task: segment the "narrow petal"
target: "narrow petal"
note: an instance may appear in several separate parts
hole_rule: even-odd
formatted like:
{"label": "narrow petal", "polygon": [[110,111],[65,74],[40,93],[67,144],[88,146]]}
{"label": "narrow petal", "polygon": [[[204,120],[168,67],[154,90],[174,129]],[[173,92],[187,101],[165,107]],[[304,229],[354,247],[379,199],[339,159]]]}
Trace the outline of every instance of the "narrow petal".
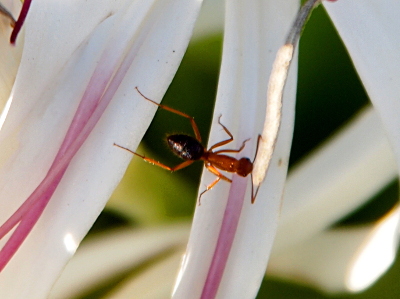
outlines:
{"label": "narrow petal", "polygon": [[224,13],[224,0],[215,0],[213,1],[207,1],[203,4],[193,32],[193,39],[199,39],[216,34],[222,34],[224,27],[224,21],[223,17]]}
{"label": "narrow petal", "polygon": [[170,298],[173,284],[178,270],[179,264],[182,258],[184,247],[179,250],[170,254],[157,263],[148,268],[139,275],[122,282],[111,294],[105,297],[111,299],[124,299],[128,298],[143,299],[149,299]]}
{"label": "narrow petal", "polygon": [[315,235],[306,241],[302,242],[284,250],[273,252],[268,269],[268,274],[279,277],[292,280],[312,286],[327,292],[333,292],[337,293],[346,291],[345,281],[350,261],[353,261],[354,256],[372,230],[372,225],[363,227],[338,229],[331,231],[325,231]]}
{"label": "narrow petal", "polygon": [[319,233],[341,219],[371,198],[397,177],[397,170],[394,157],[380,120],[373,109],[369,108],[361,113],[350,123],[339,132],[334,137],[304,160],[290,172],[285,189],[284,199],[274,250],[278,252],[310,238],[314,235]]}
{"label": "narrow petal", "polygon": [[[214,298],[217,289],[220,298],[254,298],[264,275],[277,224],[277,220],[284,179],[286,175],[289,152],[293,127],[296,67],[293,67],[290,73],[285,95],[281,136],[278,141],[271,171],[261,189],[254,205],[251,204],[250,190],[244,195],[245,186],[250,186],[250,179],[234,176],[230,196],[237,195],[236,204],[232,210],[226,208],[229,185],[223,181],[202,197],[202,205],[197,207],[187,251],[173,297],[177,298],[200,297],[203,291],[204,298]],[[298,1],[263,1],[227,1],[224,47],[220,81],[209,144],[212,145],[227,138],[217,121],[221,114],[221,121],[231,132],[235,139],[228,147],[233,149],[239,148],[245,139],[252,138],[238,157],[246,156],[253,158],[258,135],[263,127],[268,79],[277,49],[283,44],[297,9]],[[221,271],[220,265],[216,265],[214,278],[209,273],[211,259],[225,259],[228,253],[229,257],[223,273],[222,280],[218,288]],[[200,192],[216,178],[205,171],[202,179]],[[220,229],[223,217],[233,228],[221,238]],[[218,239],[223,253],[213,253]],[[211,287],[202,291],[207,278]],[[233,234],[234,238],[231,250],[229,245]],[[229,233],[229,238],[223,240]],[[239,219],[239,226],[235,229]]]}
{"label": "narrow petal", "polygon": [[[61,171],[63,163],[72,158],[69,150],[63,158],[54,160],[62,143],[70,144],[69,149],[75,148],[79,138],[84,138],[87,128],[94,125],[90,119],[82,132],[78,132],[81,125],[72,130],[79,134],[77,140],[63,139],[83,95],[94,86],[90,81],[94,70],[113,68],[112,46],[116,53],[124,53],[121,64],[98,104],[104,108],[94,110],[94,114],[99,113],[111,102],[95,129],[70,164],[43,215],[30,235],[0,277],[1,285],[7,285],[7,289],[0,289],[3,298],[44,298],[54,280],[100,212],[122,175],[131,156],[113,146],[114,141],[135,148],[149,123],[156,108],[146,104],[133,87],[140,86],[142,91],[151,97],[159,100],[169,84],[186,48],[200,5],[200,1],[113,2],[114,7],[110,7],[109,1],[82,1],[78,3],[56,3],[44,0],[33,2],[26,24],[26,41],[20,69],[13,91],[13,103],[1,133],[2,145],[2,167],[0,175],[2,203],[1,222],[8,218],[40,182],[54,161],[58,161],[53,172]],[[40,283],[34,279],[40,271]],[[104,72],[98,79],[104,79],[108,72]],[[99,81],[99,88],[103,87],[106,81]],[[64,38],[55,38],[54,33]],[[90,115],[83,111],[82,116]]]}
{"label": "narrow petal", "polygon": [[400,21],[398,14],[400,7],[400,2],[395,0],[387,0],[379,1],[367,0],[362,2],[356,1],[339,1],[335,3],[324,2],[325,7],[345,44],[360,77],[371,99],[381,118],[395,152],[397,163],[400,167],[400,103],[399,99],[400,91],[399,79],[400,75],[400,61],[398,57],[400,50]]}
{"label": "narrow petal", "polygon": [[400,215],[400,207],[397,205],[380,220],[374,225],[369,234],[355,254],[353,258],[350,262],[345,277],[345,285],[348,290],[355,292],[359,292],[367,288],[386,272],[386,271],[392,264],[395,259],[398,248],[398,244]]}
{"label": "narrow petal", "polygon": [[[67,265],[51,292],[50,298],[58,298],[58,299],[75,297],[89,291],[97,286],[134,268],[157,256],[184,246],[187,240],[189,229],[188,223],[184,223],[167,226],[143,229],[120,229],[113,231],[106,232],[87,240],[82,243],[77,252]],[[173,282],[172,280],[169,285],[169,293],[171,293]],[[179,261],[175,261],[175,272],[176,273]],[[139,291],[135,295],[129,298],[137,298]],[[183,255],[179,249],[179,256]],[[153,278],[153,286],[156,279]],[[173,279],[174,275],[170,277]]]}
{"label": "narrow petal", "polygon": [[394,260],[397,250],[397,243],[396,238],[399,233],[398,224],[400,216],[400,211],[398,205],[377,223],[350,228],[340,228],[320,233],[290,248],[272,254],[268,270],[270,274],[312,285],[326,292],[360,292],[369,286],[384,273]]}

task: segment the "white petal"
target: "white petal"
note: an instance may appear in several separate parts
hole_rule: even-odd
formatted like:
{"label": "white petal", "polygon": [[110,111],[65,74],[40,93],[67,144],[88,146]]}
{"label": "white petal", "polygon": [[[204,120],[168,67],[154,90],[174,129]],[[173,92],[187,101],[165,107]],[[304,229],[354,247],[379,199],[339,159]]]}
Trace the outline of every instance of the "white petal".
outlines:
{"label": "white petal", "polygon": [[375,225],[362,226],[351,228],[341,228],[320,233],[296,245],[281,251],[277,251],[272,254],[267,273],[277,276],[312,285],[326,292],[361,291],[365,289],[384,273],[392,263],[396,255],[397,247],[395,240],[399,232],[398,223],[400,214],[398,206]]}
{"label": "white petal", "polygon": [[56,153],[93,69],[102,61],[98,59],[120,31],[120,38],[128,39],[134,37],[133,47],[136,55],[112,102],[85,144],[72,162],[45,212],[30,235],[0,276],[0,284],[8,288],[0,288],[1,298],[44,298],[57,276],[102,209],[123,174],[131,155],[113,146],[116,142],[135,149],[146,129],[156,108],[146,102],[133,88],[138,85],[148,97],[159,99],[165,91],[171,80],[185,51],[200,4],[200,0],[142,1],[118,1],[114,2],[93,0],[89,1],[61,2],[38,0],[32,5],[26,25],[26,39],[21,65],[14,88],[13,104],[0,136],[2,140],[0,182],[2,207],[0,218],[3,223],[33,190],[43,177]]}
{"label": "white petal", "polygon": [[[233,134],[235,141],[229,144],[229,148],[239,148],[245,139],[252,138],[239,156],[253,157],[258,134],[261,133],[264,120],[267,87],[269,74],[277,50],[283,43],[297,9],[298,1],[227,1],[226,28],[221,75],[209,144],[211,145],[227,138],[226,134],[217,123],[218,117],[222,114],[221,121]],[[281,135],[276,148],[276,153],[270,173],[261,189],[254,205],[250,203],[250,189],[246,195],[239,225],[217,297],[222,298],[254,298],[262,280],[275,233],[282,189],[286,172],[293,127],[296,67],[293,67],[286,87]],[[222,182],[203,196],[201,206],[197,207],[186,256],[173,298],[199,298],[206,278],[224,212],[229,186],[226,182]],[[216,178],[206,171],[203,175],[200,192]],[[241,182],[250,184],[250,179],[244,178]]]}
{"label": "white petal", "polygon": [[224,21],[224,0],[214,0],[212,1],[205,1],[202,7],[194,29],[193,34],[193,39],[200,39],[211,35],[222,34],[224,25],[223,23]]}
{"label": "white petal", "polygon": [[[83,242],[74,256],[67,265],[51,292],[50,298],[72,298],[84,293],[119,275],[123,274],[127,271],[151,259],[172,249],[182,246],[186,243],[189,231],[189,225],[185,223],[161,227],[142,229],[121,229],[109,231],[96,236]],[[169,294],[172,290],[173,274],[169,286]],[[175,260],[175,275],[176,273],[179,262]],[[137,298],[139,292],[131,298]],[[152,281],[154,287],[155,277]],[[179,256],[182,256],[180,249]]]}
{"label": "white petal", "polygon": [[385,0],[379,1],[369,0],[361,1],[351,0],[332,3],[324,1],[324,5],[335,25],[348,50],[359,75],[371,99],[381,118],[395,152],[398,166],[400,163],[400,103],[399,99],[400,91],[399,81],[400,77],[400,19],[398,15],[400,8],[400,2],[395,0]]}
{"label": "white petal", "polygon": [[347,289],[355,292],[362,291],[376,281],[391,265],[395,259],[398,247],[400,211],[399,205],[394,208],[374,226],[370,233],[352,259],[345,275],[345,284]]}
{"label": "white petal", "polygon": [[372,197],[389,183],[397,177],[397,171],[394,156],[386,137],[380,121],[373,109],[369,109],[361,113],[334,137],[304,160],[290,172],[285,189],[284,200],[274,250],[278,252],[305,240],[322,231],[342,218]]}
{"label": "white petal", "polygon": [[117,299],[124,299],[128,298],[143,299],[151,299],[170,298],[173,284],[175,279],[184,250],[184,246],[180,250],[169,255],[144,271],[139,275],[125,281],[118,287],[119,289],[104,298]]}
{"label": "white petal", "polygon": [[278,251],[274,251],[271,257],[268,269],[268,274],[296,281],[319,288],[329,292],[338,292],[345,291],[345,276],[350,260],[352,260],[357,250],[361,245],[370,231],[371,227],[365,227],[361,228],[345,229],[321,232],[308,239],[285,250]]}
{"label": "white petal", "polygon": [[[400,89],[399,81],[400,77],[400,61],[398,57],[400,50],[400,20],[397,15],[400,8],[400,2],[393,0],[385,0],[377,2],[372,0],[360,1],[339,1],[335,3],[324,3],[327,10],[347,48],[355,67],[374,106],[381,118],[389,140],[394,151],[398,169],[400,169],[400,103],[399,99]],[[395,234],[395,244],[400,236]]]}

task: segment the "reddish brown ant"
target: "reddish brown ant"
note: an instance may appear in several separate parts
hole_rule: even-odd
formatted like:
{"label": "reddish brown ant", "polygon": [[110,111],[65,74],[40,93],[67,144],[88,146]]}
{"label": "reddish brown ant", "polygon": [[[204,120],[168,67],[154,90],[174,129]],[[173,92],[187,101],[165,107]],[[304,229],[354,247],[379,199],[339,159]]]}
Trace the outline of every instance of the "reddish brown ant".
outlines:
{"label": "reddish brown ant", "polygon": [[[174,153],[185,161],[174,167],[170,167],[155,160],[144,156],[114,143],[114,145],[126,150],[148,162],[156,165],[172,172],[179,170],[188,166],[198,160],[203,160],[207,169],[218,177],[199,195],[199,206],[201,196],[216,185],[221,179],[230,183],[233,181],[220,173],[218,169],[232,173],[236,173],[245,178],[248,174],[252,174],[253,166],[253,162],[249,158],[245,157],[238,159],[222,154],[223,153],[238,153],[242,151],[248,139],[243,142],[240,148],[236,150],[230,149],[224,149],[213,152],[213,150],[229,143],[234,140],[233,136],[230,132],[220,121],[221,115],[219,117],[218,122],[230,138],[215,144],[206,150],[201,143],[201,136],[194,118],[182,112],[164,105],[159,104],[143,95],[136,86],[135,88],[139,94],[145,99],[153,103],[161,108],[189,119],[192,127],[195,134],[195,138],[182,134],[176,134],[167,136],[167,141],[170,148]],[[252,186],[252,195],[251,202],[254,203],[258,192],[258,187],[255,194]],[[261,136],[258,136],[257,148]]]}

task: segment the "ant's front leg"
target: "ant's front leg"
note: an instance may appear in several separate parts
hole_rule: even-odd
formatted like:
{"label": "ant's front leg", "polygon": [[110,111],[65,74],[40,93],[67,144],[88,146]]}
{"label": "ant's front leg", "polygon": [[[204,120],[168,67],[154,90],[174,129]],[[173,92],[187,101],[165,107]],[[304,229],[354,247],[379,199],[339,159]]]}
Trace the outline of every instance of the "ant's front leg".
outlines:
{"label": "ant's front leg", "polygon": [[141,158],[145,161],[158,166],[164,169],[168,170],[172,172],[179,170],[186,167],[190,165],[195,161],[193,160],[188,160],[181,163],[173,167],[170,167],[153,159],[149,158],[148,158],[133,151],[132,151],[129,149],[114,143],[114,146],[116,146],[129,152]]}
{"label": "ant's front leg", "polygon": [[158,106],[162,109],[166,110],[184,117],[188,119],[191,123],[192,128],[195,134],[196,139],[200,142],[202,141],[200,132],[194,119],[195,118],[191,116],[178,110],[172,108],[158,103],[150,99],[145,96],[139,91],[138,87],[135,87],[135,88],[142,97],[147,100],[153,103]]}
{"label": "ant's front leg", "polygon": [[214,152],[215,154],[224,153],[238,153],[242,151],[245,146],[246,142],[250,140],[250,138],[249,138],[245,140],[244,140],[240,148],[236,150],[230,149],[225,149]]}

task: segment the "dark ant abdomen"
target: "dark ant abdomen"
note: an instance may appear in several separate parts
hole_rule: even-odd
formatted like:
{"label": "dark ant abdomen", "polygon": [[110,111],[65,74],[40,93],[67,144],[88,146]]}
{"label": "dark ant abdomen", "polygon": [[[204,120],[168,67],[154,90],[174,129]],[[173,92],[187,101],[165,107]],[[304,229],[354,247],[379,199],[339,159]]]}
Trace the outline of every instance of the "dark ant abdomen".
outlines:
{"label": "dark ant abdomen", "polygon": [[204,148],[200,142],[196,139],[190,136],[181,134],[177,134],[175,135],[171,135],[167,137],[168,144],[171,149],[176,155],[185,160],[199,160],[203,156],[204,152]]}

